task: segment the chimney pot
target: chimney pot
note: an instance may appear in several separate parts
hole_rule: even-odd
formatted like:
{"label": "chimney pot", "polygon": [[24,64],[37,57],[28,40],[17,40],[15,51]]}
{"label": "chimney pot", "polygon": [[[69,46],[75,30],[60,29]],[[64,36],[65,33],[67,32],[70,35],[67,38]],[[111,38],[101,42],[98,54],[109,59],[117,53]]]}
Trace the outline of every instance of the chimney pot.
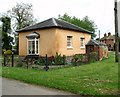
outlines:
{"label": "chimney pot", "polygon": [[106,37],[106,33],[105,32],[104,37]]}
{"label": "chimney pot", "polygon": [[111,36],[111,33],[109,31],[108,36]]}

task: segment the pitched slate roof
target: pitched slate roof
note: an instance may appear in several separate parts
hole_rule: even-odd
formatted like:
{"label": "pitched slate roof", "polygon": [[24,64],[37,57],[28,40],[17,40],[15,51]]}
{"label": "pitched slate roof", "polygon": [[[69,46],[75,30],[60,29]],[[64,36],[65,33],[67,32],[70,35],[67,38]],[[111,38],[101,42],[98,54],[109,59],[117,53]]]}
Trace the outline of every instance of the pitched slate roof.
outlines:
{"label": "pitched slate roof", "polygon": [[16,32],[20,32],[34,30],[39,29],[52,28],[54,27],[59,28],[73,30],[87,33],[92,34],[91,32],[82,28],[72,24],[65,21],[53,18],[49,18],[51,19],[48,19],[44,21],[31,26],[26,27],[16,31]]}
{"label": "pitched slate roof", "polygon": [[90,39],[86,45],[96,45],[100,46],[103,45],[107,45],[105,43],[101,42],[100,42],[96,40],[91,39],[91,41]]}

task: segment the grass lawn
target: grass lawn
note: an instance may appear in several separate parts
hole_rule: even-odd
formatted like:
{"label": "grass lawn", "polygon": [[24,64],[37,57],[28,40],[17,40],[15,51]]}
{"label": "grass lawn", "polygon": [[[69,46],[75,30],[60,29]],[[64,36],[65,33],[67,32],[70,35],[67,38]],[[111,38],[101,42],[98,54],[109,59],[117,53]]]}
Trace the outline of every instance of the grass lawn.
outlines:
{"label": "grass lawn", "polygon": [[24,82],[33,84],[37,85],[41,85],[49,87],[63,90],[82,95],[117,95],[118,91],[118,64],[114,62],[114,56],[113,52],[109,54],[109,58],[102,61],[84,65],[73,67],[56,69],[52,69],[48,71],[40,70],[29,69],[19,68],[13,67],[15,68],[9,67],[3,67],[2,70],[2,76],[5,77],[23,81]]}

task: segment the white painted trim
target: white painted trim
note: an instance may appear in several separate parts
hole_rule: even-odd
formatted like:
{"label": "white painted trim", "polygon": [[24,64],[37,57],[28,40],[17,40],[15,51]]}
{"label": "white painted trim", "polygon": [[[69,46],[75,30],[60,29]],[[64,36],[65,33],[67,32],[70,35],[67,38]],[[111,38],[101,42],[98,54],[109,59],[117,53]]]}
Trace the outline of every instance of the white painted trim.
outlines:
{"label": "white painted trim", "polygon": [[[85,38],[81,37],[80,38],[80,46],[81,50],[83,48],[85,48]],[[83,39],[83,46],[81,46],[81,39]]]}
{"label": "white painted trim", "polygon": [[36,53],[36,38],[34,39],[35,45],[35,55]]}
{"label": "white painted trim", "polygon": [[38,40],[38,56],[40,53],[39,54],[40,49],[40,37]]}
{"label": "white painted trim", "polygon": [[67,49],[72,49],[74,48],[70,46],[69,48],[67,45]]}
{"label": "white painted trim", "polygon": [[57,26],[57,24],[54,18],[52,18],[54,24]]}
{"label": "white painted trim", "polygon": [[[39,55],[39,39],[35,39],[37,38],[33,39],[27,39],[27,55]],[[29,48],[29,41],[34,41],[35,42],[35,53],[33,54],[29,54],[29,50],[28,52]],[[36,41],[38,41],[38,54],[36,51],[37,50],[36,45]],[[32,47],[32,49],[33,49],[33,48]]]}
{"label": "white painted trim", "polygon": [[27,56],[29,52],[28,49],[28,38],[27,40]]}

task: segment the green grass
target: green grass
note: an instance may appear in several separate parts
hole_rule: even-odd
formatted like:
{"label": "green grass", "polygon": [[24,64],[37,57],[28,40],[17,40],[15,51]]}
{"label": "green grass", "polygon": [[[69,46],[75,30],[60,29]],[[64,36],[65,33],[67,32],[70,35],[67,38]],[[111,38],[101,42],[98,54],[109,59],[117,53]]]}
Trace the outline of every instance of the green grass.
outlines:
{"label": "green grass", "polygon": [[109,58],[102,61],[84,65],[73,67],[56,69],[54,70],[50,70],[47,72],[43,70],[26,69],[22,68],[3,67],[2,70],[2,76],[5,77],[23,81],[24,82],[33,84],[37,85],[41,85],[49,87],[67,91],[71,91],[70,92],[82,95],[117,95],[118,91],[118,64],[114,62],[114,54],[112,53],[110,53]]}

